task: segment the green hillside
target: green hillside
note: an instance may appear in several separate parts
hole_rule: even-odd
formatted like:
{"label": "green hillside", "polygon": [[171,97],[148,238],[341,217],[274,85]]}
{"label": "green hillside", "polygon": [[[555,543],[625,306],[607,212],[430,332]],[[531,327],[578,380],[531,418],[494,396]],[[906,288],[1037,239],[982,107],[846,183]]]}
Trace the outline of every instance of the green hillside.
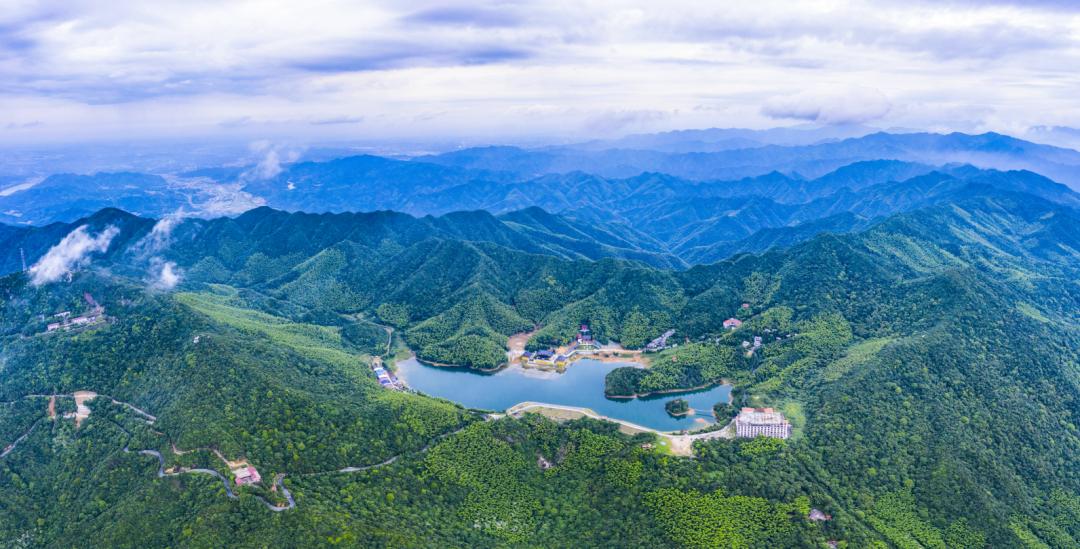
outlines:
{"label": "green hillside", "polygon": [[[792,247],[675,272],[613,258],[594,261],[534,252],[523,242],[412,235],[385,219],[355,228],[356,219],[260,211],[233,220],[191,221],[178,226],[165,255],[186,275],[179,293],[147,292],[139,264],[120,248],[100,260],[110,271],[83,270],[68,281],[34,288],[21,273],[1,278],[0,444],[27,435],[0,463],[0,533],[5,544],[35,546],[280,546],[447,547],[552,546],[821,547],[830,539],[849,547],[1074,547],[1080,540],[1080,431],[1080,223],[1074,210],[1029,196],[994,191],[889,218],[858,234],[820,236]],[[388,327],[396,327],[392,349],[403,343],[428,360],[489,369],[502,362],[507,335],[539,327],[530,347],[565,341],[587,320],[599,339],[637,346],[671,327],[692,341],[658,354],[643,375],[611,374],[612,394],[641,393],[731,380],[741,404],[781,406],[796,426],[791,440],[699,441],[692,461],[646,447],[653,435],[621,435],[613,424],[585,420],[557,423],[535,416],[490,420],[441,400],[379,388],[368,367]],[[242,487],[232,500],[218,478],[193,472],[158,478],[156,459],[143,449],[161,452],[166,465],[229,470],[211,451],[258,466],[267,487]],[[114,320],[79,331],[43,334],[46,314],[80,308],[89,290]],[[82,390],[98,392],[82,425],[47,415],[47,396]],[[266,506],[286,504],[281,491],[267,488],[280,473],[297,507],[275,512]],[[823,524],[805,519],[811,505],[833,517]],[[736,314],[746,322],[732,332],[720,323]],[[60,415],[75,408],[70,396],[56,399]],[[741,343],[765,335],[752,354]],[[123,403],[155,416],[152,422]]]}

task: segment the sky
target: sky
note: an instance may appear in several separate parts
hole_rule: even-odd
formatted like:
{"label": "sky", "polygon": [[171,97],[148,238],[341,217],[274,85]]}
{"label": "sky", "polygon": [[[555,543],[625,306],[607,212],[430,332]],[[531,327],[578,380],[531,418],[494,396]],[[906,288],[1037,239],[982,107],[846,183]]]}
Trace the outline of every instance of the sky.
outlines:
{"label": "sky", "polygon": [[926,1],[710,2],[674,0],[635,2],[536,0],[485,2],[158,0],[154,2],[65,0],[46,2],[0,0],[0,144],[110,142],[200,138],[245,141],[483,140],[501,142],[553,139],[572,140],[685,128],[855,124],[920,130],[1054,134],[1048,127],[1080,127],[1080,1]]}

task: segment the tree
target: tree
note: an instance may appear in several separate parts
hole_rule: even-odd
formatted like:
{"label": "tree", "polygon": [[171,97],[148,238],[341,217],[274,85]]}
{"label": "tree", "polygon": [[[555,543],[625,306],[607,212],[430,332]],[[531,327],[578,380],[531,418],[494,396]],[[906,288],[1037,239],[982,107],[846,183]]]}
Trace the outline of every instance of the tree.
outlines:
{"label": "tree", "polygon": [[669,415],[675,417],[684,416],[690,413],[690,408],[687,400],[680,398],[679,398],[668,401],[665,405],[665,409]]}
{"label": "tree", "polygon": [[620,338],[620,342],[624,347],[631,348],[642,348],[649,340],[649,322],[647,317],[641,312],[639,308],[635,307],[627,316],[623,323]]}

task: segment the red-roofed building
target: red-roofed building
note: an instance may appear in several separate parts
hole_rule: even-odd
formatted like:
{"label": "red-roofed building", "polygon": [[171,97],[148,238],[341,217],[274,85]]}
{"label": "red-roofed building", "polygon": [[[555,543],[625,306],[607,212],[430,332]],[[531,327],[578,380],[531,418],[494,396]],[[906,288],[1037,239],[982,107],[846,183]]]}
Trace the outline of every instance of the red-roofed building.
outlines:
{"label": "red-roofed building", "polygon": [[723,327],[726,329],[735,329],[742,325],[742,321],[735,318],[729,318],[723,322]]}
{"label": "red-roofed building", "polygon": [[255,468],[250,466],[246,466],[237,469],[233,471],[235,478],[236,485],[248,485],[257,483],[261,481],[261,477]]}

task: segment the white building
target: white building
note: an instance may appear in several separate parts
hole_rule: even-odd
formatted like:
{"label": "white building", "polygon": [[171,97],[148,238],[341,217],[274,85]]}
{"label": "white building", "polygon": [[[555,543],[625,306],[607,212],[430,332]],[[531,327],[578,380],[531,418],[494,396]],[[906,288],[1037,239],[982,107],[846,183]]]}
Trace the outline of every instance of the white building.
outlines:
{"label": "white building", "polygon": [[753,438],[759,436],[786,439],[790,437],[791,431],[791,425],[781,413],[775,411],[771,408],[743,408],[735,419],[736,429],[736,436],[744,438]]}

